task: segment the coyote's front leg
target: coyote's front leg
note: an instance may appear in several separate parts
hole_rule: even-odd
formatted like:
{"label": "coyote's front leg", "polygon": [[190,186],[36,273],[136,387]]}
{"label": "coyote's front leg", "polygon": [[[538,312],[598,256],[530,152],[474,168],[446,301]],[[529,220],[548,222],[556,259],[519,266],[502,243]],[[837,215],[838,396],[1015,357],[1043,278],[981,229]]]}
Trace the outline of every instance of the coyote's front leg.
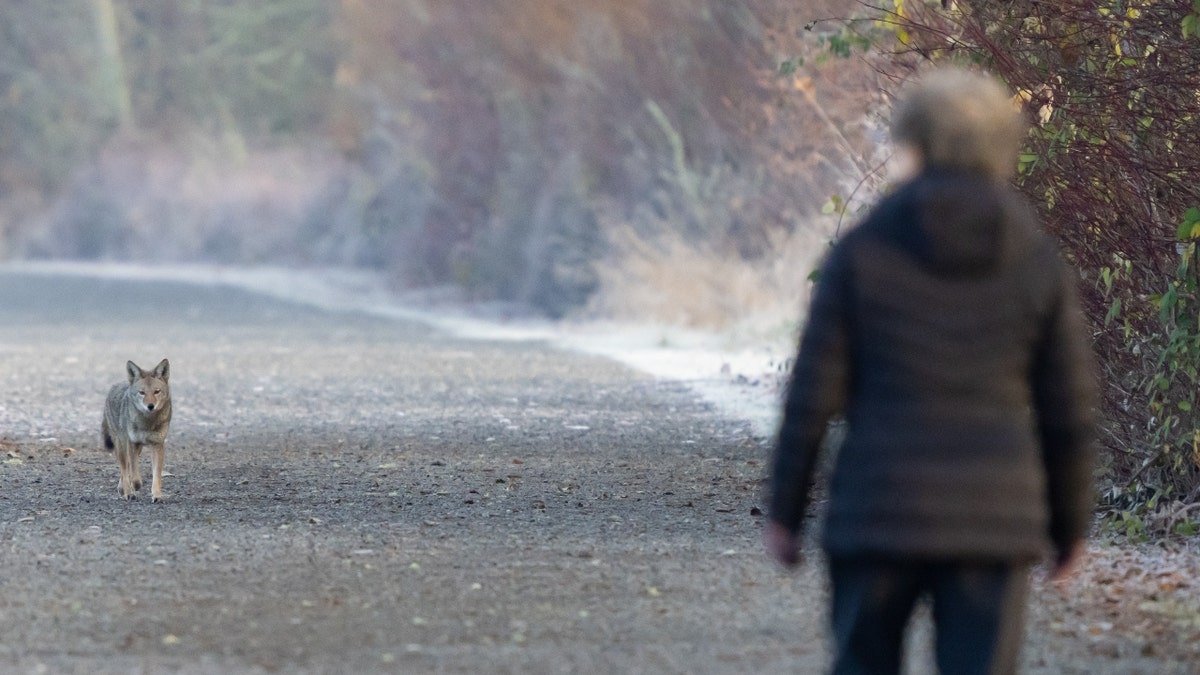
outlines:
{"label": "coyote's front leg", "polygon": [[134,491],[137,492],[141,490],[143,482],[140,467],[140,457],[143,446],[141,443],[136,443],[131,446],[131,458],[130,462],[131,484]]}
{"label": "coyote's front leg", "polygon": [[132,477],[133,470],[132,465],[131,449],[127,444],[118,443],[114,450],[118,462],[120,474],[119,483],[119,493],[122,499],[128,500],[134,498],[134,491]]}
{"label": "coyote's front leg", "polygon": [[162,491],[162,476],[165,453],[165,445],[161,444],[155,444],[150,446],[152,469],[152,502],[162,502],[164,498]]}

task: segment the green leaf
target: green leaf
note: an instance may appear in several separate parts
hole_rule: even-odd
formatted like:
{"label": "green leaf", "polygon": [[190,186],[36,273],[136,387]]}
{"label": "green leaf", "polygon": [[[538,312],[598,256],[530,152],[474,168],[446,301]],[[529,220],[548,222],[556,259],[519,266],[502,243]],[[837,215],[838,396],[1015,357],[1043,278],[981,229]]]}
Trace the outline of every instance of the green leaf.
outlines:
{"label": "green leaf", "polygon": [[1168,287],[1166,291],[1161,297],[1158,303],[1160,321],[1164,324],[1168,324],[1172,316],[1178,300],[1178,290],[1176,285],[1173,281]]}
{"label": "green leaf", "polygon": [[1104,324],[1106,327],[1120,314],[1122,305],[1120,297],[1114,299],[1105,317]]}
{"label": "green leaf", "polygon": [[845,208],[845,204],[842,198],[838,195],[834,195],[822,206],[821,213],[826,215],[839,214],[844,213]]}
{"label": "green leaf", "polygon": [[1196,207],[1192,207],[1185,212],[1183,220],[1177,229],[1177,239],[1184,240],[1195,238],[1200,238],[1200,208]]}
{"label": "green leaf", "polygon": [[1181,411],[1188,412],[1192,411],[1192,404],[1187,401],[1178,401],[1177,406]]}
{"label": "green leaf", "polygon": [[1018,173],[1025,174],[1037,166],[1040,158],[1039,155],[1028,153],[1021,153],[1018,158]]}

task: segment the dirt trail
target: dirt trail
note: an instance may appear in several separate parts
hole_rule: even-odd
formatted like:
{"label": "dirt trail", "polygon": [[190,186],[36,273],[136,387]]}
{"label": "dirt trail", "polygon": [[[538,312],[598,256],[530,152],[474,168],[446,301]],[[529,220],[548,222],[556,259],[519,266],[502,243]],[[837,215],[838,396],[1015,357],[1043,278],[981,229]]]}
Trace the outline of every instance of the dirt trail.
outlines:
{"label": "dirt trail", "polygon": [[[7,672],[359,673],[796,673],[819,672],[827,662],[823,622],[825,592],[819,563],[789,576],[770,566],[759,550],[758,500],[767,440],[747,422],[727,419],[685,385],[640,374],[611,360],[552,349],[545,342],[465,340],[419,323],[299,306],[225,286],[0,271],[0,546],[0,670]],[[1089,595],[1088,589],[1039,592],[1032,610],[1027,673],[1194,673],[1196,626],[1183,627],[1188,589],[1174,587],[1135,629],[1101,613],[1124,605]],[[166,504],[117,499],[115,461],[96,447],[103,396],[130,358],[144,365],[171,358],[175,420],[167,451]]]}

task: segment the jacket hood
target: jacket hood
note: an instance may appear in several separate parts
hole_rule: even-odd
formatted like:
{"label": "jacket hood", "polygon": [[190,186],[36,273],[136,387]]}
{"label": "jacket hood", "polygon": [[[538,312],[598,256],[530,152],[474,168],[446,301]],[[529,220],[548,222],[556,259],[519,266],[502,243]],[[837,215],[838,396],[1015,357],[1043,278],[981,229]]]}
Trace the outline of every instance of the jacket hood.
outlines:
{"label": "jacket hood", "polygon": [[955,276],[978,276],[991,272],[1012,256],[1020,237],[1012,199],[1006,186],[984,177],[966,173],[926,172],[915,178],[908,187],[908,205],[915,231],[911,232],[914,254],[935,272]]}

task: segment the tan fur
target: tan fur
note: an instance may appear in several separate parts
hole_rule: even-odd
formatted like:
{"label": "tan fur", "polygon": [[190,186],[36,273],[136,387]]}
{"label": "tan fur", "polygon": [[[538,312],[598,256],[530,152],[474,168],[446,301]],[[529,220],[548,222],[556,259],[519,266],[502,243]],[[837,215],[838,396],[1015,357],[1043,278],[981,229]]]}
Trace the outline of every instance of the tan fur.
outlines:
{"label": "tan fur", "polygon": [[110,390],[107,397],[102,424],[102,437],[105,447],[114,451],[120,470],[119,494],[125,500],[136,498],[135,492],[141,490],[142,482],[139,461],[141,452],[144,447],[150,451],[152,470],[152,502],[162,501],[162,475],[166,440],[172,413],[169,386],[169,361],[164,359],[151,371],[144,371],[131,361],[127,362],[128,384],[116,384]]}

